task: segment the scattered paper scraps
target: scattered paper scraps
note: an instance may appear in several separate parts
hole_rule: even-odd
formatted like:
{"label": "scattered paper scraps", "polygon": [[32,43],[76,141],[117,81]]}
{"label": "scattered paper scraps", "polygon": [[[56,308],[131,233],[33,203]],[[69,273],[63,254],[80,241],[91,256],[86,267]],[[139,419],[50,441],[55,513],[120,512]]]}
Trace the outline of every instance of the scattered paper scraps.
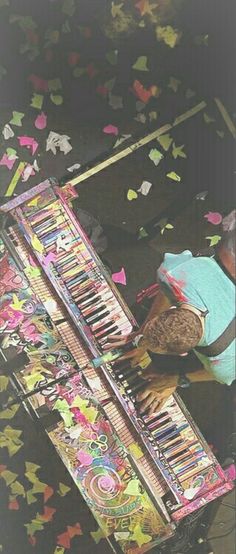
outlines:
{"label": "scattered paper scraps", "polygon": [[224,131],[222,130],[216,130],[216,132],[219,137],[219,138],[223,139],[225,135]]}
{"label": "scattered paper scraps", "polygon": [[79,78],[80,77],[84,74],[85,74],[86,70],[87,69],[77,66],[76,66],[73,71],[73,75],[75,78]]}
{"label": "scattered paper scraps", "polygon": [[55,156],[57,152],[57,148],[66,155],[67,154],[72,150],[72,147],[69,142],[70,138],[69,136],[65,135],[61,135],[53,131],[50,131],[46,143],[46,151],[51,151]]}
{"label": "scattered paper scraps", "polygon": [[130,201],[134,200],[138,198],[138,195],[136,191],[132,189],[129,189],[127,193],[127,199]]}
{"label": "scattered paper scraps", "polygon": [[99,528],[95,531],[91,531],[90,534],[96,544],[98,544],[99,543],[101,539],[106,538],[106,535],[105,530],[98,527]]}
{"label": "scattered paper scraps", "polygon": [[153,10],[158,8],[158,4],[156,2],[152,4],[150,4],[149,0],[139,0],[139,2],[135,4],[135,6],[139,11],[142,18],[144,15],[148,15],[152,16],[153,14]]}
{"label": "scattered paper scraps", "polygon": [[139,230],[138,235],[138,240],[144,238],[148,237],[148,233],[146,231],[142,226]]}
{"label": "scattered paper scraps", "polygon": [[47,485],[45,489],[43,495],[44,493],[44,503],[46,503],[49,499],[50,497],[51,499],[51,495],[52,497],[54,493],[54,489],[51,486]]}
{"label": "scattered paper scraps", "polygon": [[8,509],[11,510],[19,510],[20,506],[16,498],[12,499],[11,498],[8,504]]}
{"label": "scattered paper scraps", "polygon": [[111,124],[108,125],[103,128],[103,132],[106,134],[115,135],[116,137],[119,133],[118,128],[115,126]]}
{"label": "scattered paper scraps", "polygon": [[0,419],[12,419],[15,415],[16,414],[20,407],[20,405],[18,404],[15,405],[0,411]]}
{"label": "scattered paper scraps", "polygon": [[63,547],[57,546],[53,554],[63,554],[65,553],[65,549]]}
{"label": "scattered paper scraps", "polygon": [[199,192],[195,197],[196,200],[199,200],[204,201],[206,198],[208,194],[208,193],[207,189],[206,191]]}
{"label": "scattered paper scraps", "polygon": [[81,164],[77,163],[74,164],[68,168],[67,167],[67,171],[72,172],[76,171],[77,170],[81,167]]}
{"label": "scattered paper scraps", "polygon": [[209,245],[210,247],[213,246],[217,245],[220,240],[221,240],[221,236],[217,235],[212,235],[214,236],[210,236],[204,237],[207,239],[205,240],[210,240],[210,244]]}
{"label": "scattered paper scraps", "polygon": [[173,141],[173,138],[168,134],[164,134],[157,138],[157,140],[161,146],[165,151],[169,151],[168,150]]}
{"label": "scattered paper scraps", "polygon": [[16,480],[18,476],[17,474],[12,472],[12,471],[5,469],[7,470],[3,470],[0,474],[1,478],[5,481],[6,485],[9,486]]}
{"label": "scattered paper scraps", "polygon": [[185,145],[184,144],[180,146],[176,146],[174,142],[172,148],[172,155],[174,159],[177,159],[178,157],[185,158],[186,160],[187,156],[183,149]]}
{"label": "scattered paper scraps", "polygon": [[21,112],[15,111],[13,111],[12,114],[12,118],[9,123],[12,125],[18,126],[22,126],[22,120],[25,114]]}
{"label": "scattered paper scraps", "polygon": [[181,178],[176,172],[172,171],[173,172],[168,172],[170,173],[166,174],[166,178],[167,177],[172,180],[179,182],[181,181]]}
{"label": "scattered paper scraps", "polygon": [[34,123],[36,128],[40,130],[42,130],[46,128],[47,124],[47,115],[43,112],[41,112],[36,118]]}
{"label": "scattered paper scraps", "polygon": [[169,79],[168,88],[169,88],[174,92],[176,93],[178,90],[179,86],[181,83],[181,81],[177,79],[176,78],[171,76]]}
{"label": "scattered paper scraps", "polygon": [[209,115],[205,112],[204,111],[203,116],[204,120],[206,124],[214,123],[215,121],[215,119]]}
{"label": "scattered paper scraps", "polygon": [[149,535],[144,533],[143,532],[140,525],[141,524],[137,524],[134,529],[129,529],[132,531],[132,535],[129,538],[129,540],[134,541],[137,543],[139,548],[140,548],[145,544],[149,543],[152,539],[153,538]]}
{"label": "scattered paper scraps", "polygon": [[120,96],[109,93],[109,104],[114,110],[121,109],[124,107],[123,104],[123,98]]}
{"label": "scattered paper scraps", "polygon": [[64,484],[60,482],[59,483],[59,490],[58,488],[57,493],[62,497],[64,497],[69,491],[70,493],[71,488]]}
{"label": "scattered paper scraps", "polygon": [[203,216],[205,217],[203,218],[208,219],[206,220],[214,225],[219,225],[222,221],[223,217],[222,216],[219,212],[209,212]]}
{"label": "scattered paper scraps", "polygon": [[31,176],[35,175],[35,171],[32,165],[31,164],[27,164],[22,173],[21,178],[22,182],[27,182],[30,176]]}
{"label": "scattered paper scraps", "polygon": [[9,147],[6,149],[6,153],[7,155],[10,159],[13,158],[18,158],[17,153],[15,149],[11,147]]}
{"label": "scattered paper scraps", "polygon": [[167,223],[161,230],[160,232],[163,236],[165,230],[168,229],[166,230],[170,230],[174,228],[175,227],[171,224]]}
{"label": "scattered paper scraps", "polygon": [[48,81],[34,74],[31,74],[28,79],[32,84],[34,89],[37,91],[46,92],[44,93],[48,92]]}
{"label": "scattered paper scraps", "polygon": [[41,254],[43,254],[44,250],[44,246],[43,245],[38,238],[37,235],[33,234],[31,238],[31,244],[34,250],[35,250]]}
{"label": "scattered paper scraps", "polygon": [[127,284],[126,275],[124,267],[122,267],[120,271],[112,274],[112,278],[113,282],[121,284],[125,286]]}
{"label": "scattered paper scraps", "polygon": [[75,536],[79,536],[83,534],[79,523],[74,524],[76,525],[71,526],[67,526],[67,530],[63,533],[57,536],[57,543],[58,545],[69,549],[71,545],[71,541]]}
{"label": "scattered paper scraps", "polygon": [[123,13],[122,8],[124,4],[123,2],[119,4],[116,4],[116,3],[112,1],[111,6],[111,14],[113,18],[117,18],[115,17],[121,18],[123,17]]}
{"label": "scattered paper scraps", "polygon": [[189,99],[196,95],[196,92],[190,88],[189,87],[186,91],[185,95],[186,99]]}
{"label": "scattered paper scraps", "polygon": [[56,106],[62,105],[63,101],[63,96],[61,95],[51,93],[50,96],[51,101],[56,105],[58,105]]}
{"label": "scattered paper scraps", "polygon": [[228,112],[223,104],[219,98],[214,98],[216,104],[219,110],[228,129],[232,135],[235,140],[236,138],[236,129],[235,125],[230,116]]}
{"label": "scattered paper scraps", "polygon": [[26,162],[20,162],[11,180],[5,193],[5,196],[8,197],[12,195],[13,195],[15,189],[17,184],[20,179],[26,165]]}
{"label": "scattered paper scraps", "polygon": [[151,183],[147,181],[143,181],[139,189],[138,190],[142,195],[147,196],[150,191],[151,187],[152,187],[152,183]]}
{"label": "scattered paper scraps", "polygon": [[148,115],[149,119],[150,122],[155,121],[156,121],[158,116],[158,112],[154,111],[150,111]]}
{"label": "scattered paper scraps", "polygon": [[49,522],[52,521],[54,514],[56,511],[56,509],[51,507],[45,506],[44,507],[44,513],[42,514],[37,513],[36,516],[30,523],[23,525],[26,527],[27,533],[28,536],[34,538],[35,533],[44,529],[44,525]]}
{"label": "scattered paper scraps", "polygon": [[40,268],[36,267],[36,266],[34,267],[30,265],[25,267],[25,270],[24,270],[27,276],[33,279],[36,278],[41,275],[41,271]]}
{"label": "scattered paper scraps", "polygon": [[73,67],[74,66],[78,64],[76,63],[78,63],[80,59],[80,55],[79,53],[74,51],[75,52],[70,52],[68,55],[68,64]]}
{"label": "scattered paper scraps", "polygon": [[117,64],[118,58],[118,50],[113,50],[106,53],[106,58],[109,63],[114,66],[115,65]]}
{"label": "scattered paper scraps", "polygon": [[0,161],[0,165],[5,166],[10,170],[12,169],[15,162],[17,158],[18,157],[9,157],[5,152],[2,157]]}
{"label": "scattered paper scraps", "polygon": [[8,140],[14,136],[14,132],[11,128],[9,124],[6,124],[3,129],[2,132],[3,135],[5,140]]}
{"label": "scattered paper scraps", "polygon": [[117,140],[114,145],[113,148],[116,148],[117,147],[125,141],[129,139],[129,137],[130,139],[132,135],[128,134],[129,135],[121,135],[121,137],[117,139]]}
{"label": "scattered paper scraps", "polygon": [[133,84],[133,88],[134,92],[139,99],[144,103],[146,104],[149,101],[153,94],[153,87],[148,88],[150,89],[145,89],[145,88],[140,81],[136,80],[135,80]]}
{"label": "scattered paper scraps", "polygon": [[161,161],[164,157],[162,153],[158,150],[154,148],[150,150],[149,155],[150,160],[154,163],[155,166],[158,166]]}
{"label": "scattered paper scraps", "polygon": [[146,122],[147,117],[146,116],[144,113],[138,113],[136,117],[134,119],[140,123],[145,124]]}
{"label": "scattered paper scraps", "polygon": [[16,454],[23,445],[23,441],[21,441],[20,437],[22,433],[22,431],[14,429],[8,425],[3,430],[3,432],[0,432],[0,448],[6,447],[8,449],[8,453],[9,457],[11,457]]}
{"label": "scattered paper scraps", "polygon": [[149,70],[147,66],[147,56],[139,56],[136,61],[133,65],[132,67],[134,70],[143,71],[149,71]]}
{"label": "scattered paper scraps", "polygon": [[22,135],[24,136],[19,136],[17,137],[21,146],[25,146],[30,150],[31,148],[31,154],[34,155],[39,146],[37,141],[32,137],[26,136]]}
{"label": "scattered paper scraps", "polygon": [[41,110],[42,108],[43,103],[44,99],[44,96],[40,94],[34,93],[31,99],[31,102],[30,106],[36,109],[37,109]]}
{"label": "scattered paper scraps", "polygon": [[124,493],[125,494],[132,496],[141,496],[141,490],[140,483],[138,479],[132,478],[128,483],[127,487],[125,488]]}
{"label": "scattered paper scraps", "polygon": [[182,34],[182,32],[177,29],[174,29],[172,26],[169,25],[165,26],[157,26],[156,31],[157,41],[162,41],[171,48],[174,48],[179,42],[181,38]]}

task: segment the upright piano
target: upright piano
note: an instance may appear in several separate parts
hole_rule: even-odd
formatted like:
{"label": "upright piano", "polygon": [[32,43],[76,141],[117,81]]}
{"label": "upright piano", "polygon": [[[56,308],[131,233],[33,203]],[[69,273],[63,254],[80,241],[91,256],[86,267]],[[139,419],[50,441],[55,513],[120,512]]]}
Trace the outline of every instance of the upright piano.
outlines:
{"label": "upright piano", "polygon": [[133,368],[128,361],[110,361],[97,368],[91,361],[103,354],[105,345],[112,334],[127,334],[137,327],[135,320],[84,232],[72,209],[73,199],[77,196],[74,189],[69,183],[61,187],[55,179],[49,179],[10,201],[1,207],[0,258],[0,364],[10,369],[12,384],[24,401],[25,408],[40,422],[88,505],[114,553],[141,554],[173,536],[180,522],[184,517],[231,490],[233,486],[213,454],[177,393],[169,397],[162,410],[150,416],[141,416],[137,410],[135,396],[143,386],[142,375],[150,361],[148,355],[143,356],[138,367]]}

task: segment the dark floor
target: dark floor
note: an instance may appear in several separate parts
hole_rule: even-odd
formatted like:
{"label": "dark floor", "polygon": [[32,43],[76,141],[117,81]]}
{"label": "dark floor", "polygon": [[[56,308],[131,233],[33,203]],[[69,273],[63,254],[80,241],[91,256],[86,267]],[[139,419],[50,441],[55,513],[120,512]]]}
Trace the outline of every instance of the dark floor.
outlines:
{"label": "dark floor", "polygon": [[[11,120],[13,110],[25,113],[21,127],[10,125],[16,136],[7,140],[0,134],[1,158],[9,147],[16,149],[18,157],[11,171],[1,165],[0,197],[3,204],[6,200],[5,194],[20,161],[31,163],[36,159],[41,171],[24,183],[20,179],[13,193],[18,194],[48,177],[70,175],[67,169],[75,163],[85,166],[99,156],[113,150],[117,137],[104,135],[102,128],[110,123],[118,127],[120,135],[132,134],[131,141],[150,132],[203,100],[208,104],[205,111],[214,121],[206,123],[201,112],[170,132],[175,144],[183,146],[188,158],[174,160],[170,150],[157,168],[148,157],[151,148],[160,148],[156,141],[86,181],[77,187],[79,195],[78,204],[99,218],[108,236],[109,245],[104,257],[115,272],[125,267],[128,285],[119,289],[130,306],[134,305],[137,292],[154,281],[156,269],[164,251],[178,252],[185,248],[196,251],[209,244],[208,236],[221,235],[221,228],[208,223],[204,216],[209,210],[227,214],[235,205],[235,175],[234,158],[235,142],[215,105],[214,97],[218,95],[236,123],[234,54],[235,3],[231,0],[164,0],[150,3],[159,7],[161,25],[171,24],[183,32],[181,41],[174,49],[156,41],[155,28],[159,21],[148,15],[140,15],[133,1],[127,0],[121,8],[127,16],[123,21],[123,33],[111,14],[112,1],[106,0],[49,1],[0,0],[0,108],[1,128]],[[57,537],[65,531],[67,526],[80,522],[83,534],[74,538],[68,553],[73,554],[108,554],[112,551],[103,539],[98,543],[91,534],[97,527],[89,511],[45,436],[34,424],[22,408],[11,420],[1,420],[1,431],[6,432],[7,425],[22,431],[23,446],[10,458],[6,448],[0,448],[1,463],[16,474],[26,492],[32,487],[25,475],[25,461],[33,462],[40,466],[38,474],[41,481],[48,484],[54,491],[47,505],[57,509],[51,521],[45,524],[43,530],[35,532],[36,545],[29,544],[25,526],[44,510],[43,494],[37,494],[35,503],[29,504],[23,496],[17,496],[19,506],[9,503],[9,488],[1,481],[0,551],[4,554],[64,554],[64,549],[59,547]],[[209,443],[214,445],[221,460],[227,456],[227,440],[231,430],[231,392],[227,386],[199,384],[184,392],[184,401]],[[50,101],[48,93],[44,94],[43,110],[48,119],[47,129],[35,129],[34,120],[40,112],[29,105],[34,91],[28,79],[33,74],[46,80],[60,77],[62,84],[63,105],[57,107]],[[136,78],[147,87],[155,84],[163,90],[158,98],[152,98],[146,106],[137,106],[131,87]],[[46,140],[50,130],[70,136],[73,149],[69,154],[46,152]],[[113,109],[97,89],[116,76],[111,95],[122,97],[123,109]],[[166,229],[163,234],[153,232],[153,227],[148,225],[153,218],[158,218],[166,211],[173,229]],[[34,137],[40,145],[33,158],[26,148],[20,147],[17,138],[20,134]],[[153,186],[147,197],[139,194],[137,200],[127,201],[128,189],[138,190],[143,180],[150,181]],[[80,54],[79,66],[88,70],[78,78],[72,76],[73,68],[68,63],[68,56],[72,51]],[[234,539],[216,539],[213,552],[229,552]],[[138,56],[147,55],[149,72],[135,71],[132,67]],[[137,230],[145,226],[150,230],[148,241],[136,240]],[[171,76],[181,81],[176,93],[167,86]],[[62,498],[58,493],[59,482],[68,485],[71,490]],[[182,177],[181,182],[170,181],[165,174],[173,170]],[[116,66],[108,62],[107,53],[118,50]],[[139,107],[146,116],[145,125],[135,120]],[[35,31],[31,19],[16,19],[15,15],[32,16],[36,24]],[[208,191],[205,201],[194,198],[202,191]],[[75,6],[75,14],[66,15],[67,6]],[[150,123],[148,115],[157,111],[157,119]],[[220,535],[222,528],[218,526],[210,535]],[[20,55],[21,44],[31,46]],[[36,51],[36,58],[30,61],[29,54]],[[59,31],[59,38],[54,37],[52,31]],[[189,98],[188,88],[196,93]]]}

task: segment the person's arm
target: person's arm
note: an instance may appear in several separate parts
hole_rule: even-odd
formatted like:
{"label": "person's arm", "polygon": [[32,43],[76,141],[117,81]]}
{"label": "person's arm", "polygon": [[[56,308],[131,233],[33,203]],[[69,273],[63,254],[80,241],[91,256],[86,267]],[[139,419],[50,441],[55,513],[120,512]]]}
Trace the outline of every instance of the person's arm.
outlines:
{"label": "person's arm", "polygon": [[203,368],[203,369],[198,370],[188,373],[186,373],[186,377],[191,381],[189,382],[199,382],[216,381],[216,380],[213,374]]}

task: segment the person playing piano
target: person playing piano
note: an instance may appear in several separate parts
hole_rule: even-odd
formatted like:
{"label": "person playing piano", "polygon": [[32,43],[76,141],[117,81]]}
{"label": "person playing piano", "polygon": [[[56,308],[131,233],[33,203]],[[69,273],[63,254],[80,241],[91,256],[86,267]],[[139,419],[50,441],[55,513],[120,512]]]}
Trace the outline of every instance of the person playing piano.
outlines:
{"label": "person playing piano", "polygon": [[118,348],[130,343],[136,346],[123,357],[133,357],[132,365],[137,364],[145,350],[158,354],[186,356],[192,349],[204,367],[186,375],[165,373],[158,374],[147,370],[144,375],[147,380],[146,388],[140,392],[137,396],[141,412],[152,413],[160,409],[168,396],[174,392],[177,386],[188,386],[191,382],[208,381],[215,380],[221,383],[229,385],[235,380],[235,239],[235,230],[231,230],[224,235],[216,251],[212,257],[202,256],[194,257],[190,251],[186,250],[179,254],[165,253],[164,260],[157,272],[160,289],[156,296],[148,316],[146,320],[138,332],[125,337],[113,336],[107,348]]}

